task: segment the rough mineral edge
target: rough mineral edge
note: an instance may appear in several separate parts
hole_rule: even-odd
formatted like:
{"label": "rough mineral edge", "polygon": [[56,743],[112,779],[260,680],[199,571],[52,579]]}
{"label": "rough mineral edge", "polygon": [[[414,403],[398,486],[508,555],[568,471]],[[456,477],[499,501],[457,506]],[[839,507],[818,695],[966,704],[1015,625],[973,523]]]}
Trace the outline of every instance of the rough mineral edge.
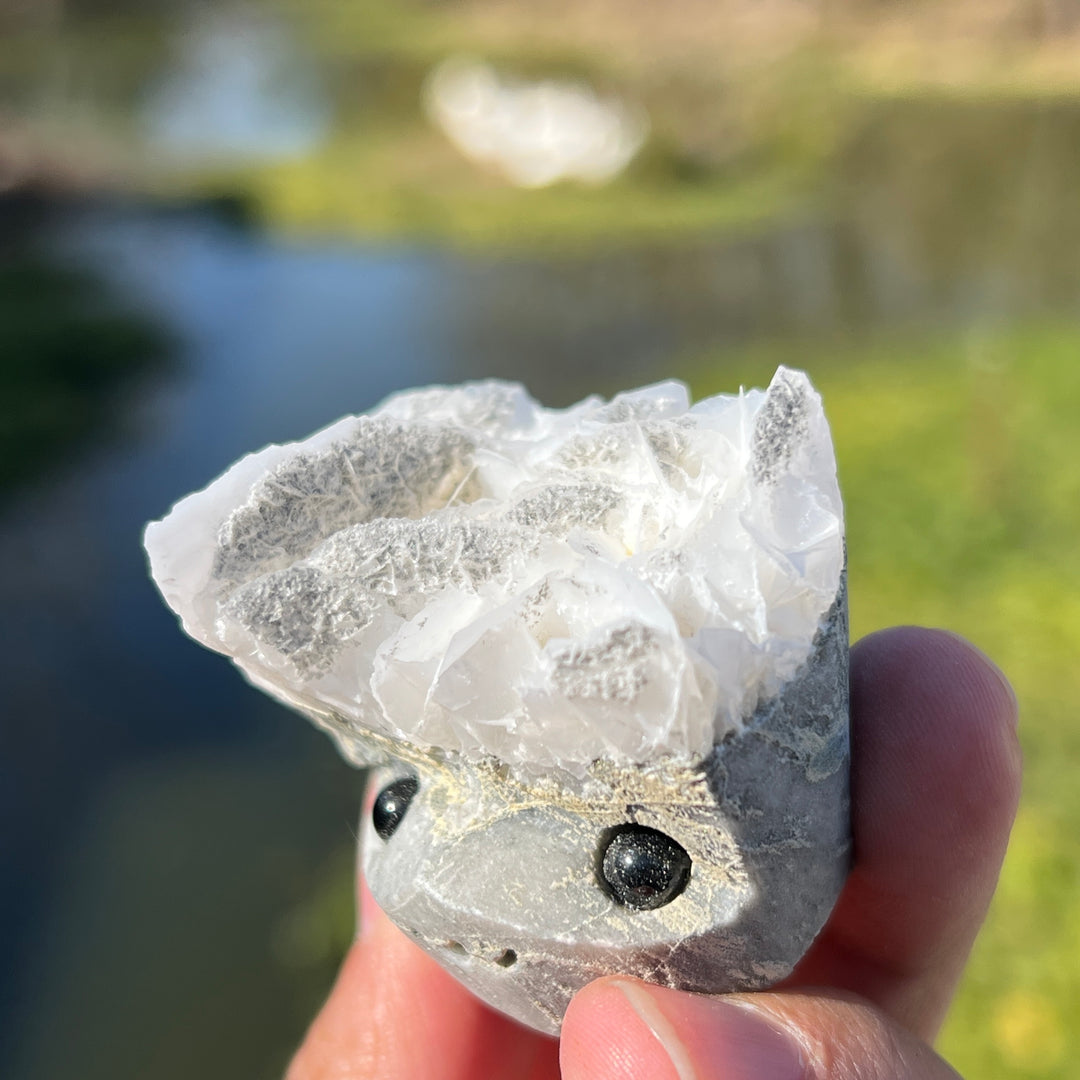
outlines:
{"label": "rough mineral edge", "polygon": [[781,367],[768,390],[711,398],[689,407],[685,388],[674,381],[556,411],[537,406],[519,385],[490,382],[396,394],[367,417],[346,417],[301,443],[266,448],[243,459],[204,490],[183,500],[145,533],[152,574],[189,635],[232,658],[251,681],[329,728],[353,759],[376,758],[384,747],[458,752],[470,759],[494,757],[527,774],[561,769],[580,776],[596,758],[631,764],[666,756],[700,759],[798,671],[838,590],[843,563],[842,517],[831,440],[818,396],[804,375]]}
{"label": "rough mineral edge", "polygon": [[[418,767],[421,785],[400,828],[388,843],[375,836],[368,820],[361,845],[364,875],[377,901],[414,940],[489,1004],[542,1031],[556,1035],[574,992],[603,974],[626,973],[673,988],[709,993],[763,989],[787,975],[823,925],[846,876],[850,849],[848,801],[848,708],[846,592],[842,584],[805,664],[776,697],[762,704],[743,730],[722,740],[702,765],[687,768],[667,759],[636,768],[596,762],[581,792],[572,784],[519,782],[491,764],[454,761]],[[597,844],[606,829],[629,820],[676,838],[692,858],[693,870],[686,889],[672,903],[645,912],[612,903],[597,883]],[[375,787],[412,772],[413,764],[397,763],[375,775]]]}

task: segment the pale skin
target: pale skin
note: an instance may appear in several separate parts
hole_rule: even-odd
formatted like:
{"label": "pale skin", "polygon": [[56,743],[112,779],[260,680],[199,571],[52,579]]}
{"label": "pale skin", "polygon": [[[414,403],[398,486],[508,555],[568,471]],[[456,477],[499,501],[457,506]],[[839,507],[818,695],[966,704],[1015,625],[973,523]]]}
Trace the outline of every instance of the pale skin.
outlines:
{"label": "pale skin", "polygon": [[944,1080],[958,1075],[932,1048],[995,887],[1019,796],[1021,771],[1015,698],[1003,675],[978,650],[950,633],[899,627],[864,638],[852,651],[852,773],[854,860],[852,872],[828,925],[789,980],[772,992],[711,997],[666,990],[622,977],[601,978],[574,998],[558,1041],[527,1030],[483,1006],[391,924],[361,886],[361,931],[322,1010],[289,1068],[288,1080],[748,1080]]}

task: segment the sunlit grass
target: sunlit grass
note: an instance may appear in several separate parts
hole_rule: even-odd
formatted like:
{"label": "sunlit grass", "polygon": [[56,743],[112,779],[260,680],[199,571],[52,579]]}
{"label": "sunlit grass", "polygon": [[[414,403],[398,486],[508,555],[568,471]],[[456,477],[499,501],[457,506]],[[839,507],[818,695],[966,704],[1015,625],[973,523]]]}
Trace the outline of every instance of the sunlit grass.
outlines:
{"label": "sunlit grass", "polygon": [[[671,243],[681,236],[744,228],[792,210],[806,194],[806,184],[793,171],[685,186],[643,184],[627,179],[599,189],[568,183],[540,190],[522,190],[482,179],[455,187],[452,168],[445,186],[397,179],[369,166],[367,155],[358,154],[356,167],[347,166],[347,152],[330,160],[312,160],[267,170],[251,178],[248,187],[259,214],[279,228],[298,234],[339,234],[343,231],[370,239],[434,241],[464,248],[565,249],[599,242],[633,244],[645,241]],[[228,183],[204,184],[203,191],[229,190]]]}

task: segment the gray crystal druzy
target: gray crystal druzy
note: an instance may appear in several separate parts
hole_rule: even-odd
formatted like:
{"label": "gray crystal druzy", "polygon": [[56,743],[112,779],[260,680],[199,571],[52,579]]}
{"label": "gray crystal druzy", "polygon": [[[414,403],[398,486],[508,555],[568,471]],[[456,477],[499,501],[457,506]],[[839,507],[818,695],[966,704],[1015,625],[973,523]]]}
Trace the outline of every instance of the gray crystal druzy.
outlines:
{"label": "gray crystal druzy", "polygon": [[[555,1035],[572,995],[593,978],[621,972],[679,989],[710,992],[760,989],[786,977],[823,925],[846,877],[850,850],[848,788],[848,646],[846,596],[842,588],[802,670],[736,734],[728,735],[697,768],[660,761],[638,768],[594,766],[580,784],[519,784],[497,767],[479,768],[451,757],[437,765],[423,759],[378,770],[371,781],[381,789],[403,776],[416,776],[419,785],[394,831],[384,840],[367,821],[362,836],[363,871],[375,898],[401,928],[483,1000],[530,1026]],[[652,910],[637,910],[616,901],[605,886],[601,864],[605,838],[624,822],[647,826],[675,840],[691,856],[690,880],[671,902]]]}

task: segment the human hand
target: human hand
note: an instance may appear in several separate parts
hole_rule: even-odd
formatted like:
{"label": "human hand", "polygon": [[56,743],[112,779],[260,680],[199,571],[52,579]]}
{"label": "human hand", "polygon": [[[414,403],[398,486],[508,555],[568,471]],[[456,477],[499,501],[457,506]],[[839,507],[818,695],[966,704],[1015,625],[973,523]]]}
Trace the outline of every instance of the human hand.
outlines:
{"label": "human hand", "polygon": [[829,922],[795,972],[782,986],[769,992],[710,997],[673,991],[614,975],[582,989],[570,1005],[559,1042],[521,1027],[483,1005],[392,925],[361,887],[361,929],[328,1000],[292,1064],[287,1080],[557,1080],[857,1080],[940,1080],[957,1075],[931,1048],[995,887],[1019,795],[1020,775],[1015,698],[1001,674],[973,647],[945,632],[902,627],[872,635],[851,650],[852,791],[854,850],[853,869]]}

